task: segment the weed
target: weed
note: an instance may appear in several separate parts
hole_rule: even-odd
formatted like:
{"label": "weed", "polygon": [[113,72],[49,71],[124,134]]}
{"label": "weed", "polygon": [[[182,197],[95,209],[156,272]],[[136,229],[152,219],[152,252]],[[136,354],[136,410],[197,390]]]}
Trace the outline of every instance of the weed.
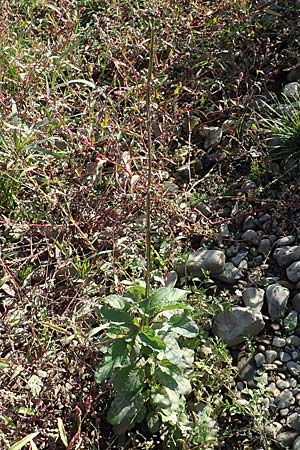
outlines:
{"label": "weed", "polygon": [[275,105],[264,103],[265,107],[265,111],[264,115],[260,115],[260,121],[261,129],[268,134],[268,147],[270,156],[272,160],[282,162],[292,161],[296,165],[298,165],[300,161],[300,101],[296,98],[292,100],[283,96],[283,103],[277,98],[274,99]]}
{"label": "weed", "polygon": [[[142,421],[146,421],[149,431],[161,434],[163,443],[168,448],[178,448],[178,443],[197,442],[195,431],[197,426],[187,410],[185,397],[193,391],[189,379],[193,371],[194,351],[185,345],[186,341],[197,339],[199,329],[190,316],[190,308],[182,300],[187,296],[185,291],[173,288],[160,288],[144,298],[145,290],[140,287],[130,288],[124,297],[113,295],[102,300],[106,305],[101,308],[101,316],[111,324],[103,337],[101,347],[105,355],[104,359],[96,373],[96,381],[100,383],[106,380],[110,381],[116,393],[107,415],[108,422],[116,426],[121,434],[133,428]],[[163,433],[165,427],[167,432]]]}

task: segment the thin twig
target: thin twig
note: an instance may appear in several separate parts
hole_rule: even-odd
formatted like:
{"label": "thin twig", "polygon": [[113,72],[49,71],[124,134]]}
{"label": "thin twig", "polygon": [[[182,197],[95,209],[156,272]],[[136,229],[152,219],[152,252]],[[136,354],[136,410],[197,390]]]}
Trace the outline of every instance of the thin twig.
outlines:
{"label": "thin twig", "polygon": [[152,17],[150,25],[151,34],[149,54],[149,60],[147,82],[146,104],[147,120],[147,136],[148,162],[147,185],[146,208],[146,297],[149,297],[150,287],[151,258],[151,196],[152,174],[152,157],[151,114],[150,101],[151,103],[151,82],[153,69],[154,49],[154,23]]}

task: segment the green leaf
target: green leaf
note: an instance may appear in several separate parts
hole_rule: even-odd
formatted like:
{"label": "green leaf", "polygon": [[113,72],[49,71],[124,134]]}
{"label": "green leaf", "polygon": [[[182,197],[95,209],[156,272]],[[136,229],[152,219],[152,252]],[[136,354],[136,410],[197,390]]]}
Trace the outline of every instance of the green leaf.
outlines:
{"label": "green leaf", "polygon": [[142,395],[139,395],[130,401],[125,393],[119,393],[115,398],[112,403],[107,415],[107,421],[112,425],[124,425],[126,429],[130,429],[137,423],[141,422],[144,418],[146,414],[146,410],[143,399]]}
{"label": "green leaf", "polygon": [[130,288],[129,288],[126,293],[126,296],[130,297],[135,303],[139,303],[145,295],[145,287],[141,286],[134,286]]}
{"label": "green leaf", "polygon": [[130,366],[124,367],[118,370],[114,375],[112,379],[112,383],[116,391],[120,391],[132,398],[139,392],[143,389],[145,380],[145,369],[131,365]]}
{"label": "green leaf", "polygon": [[178,337],[176,333],[170,332],[169,333],[165,333],[165,337],[163,337],[164,342],[166,345],[165,351],[162,353],[163,359],[167,359],[176,366],[182,371],[193,368],[194,356],[194,351],[191,349],[185,347],[181,349],[178,343]]}
{"label": "green leaf", "polygon": [[155,372],[155,376],[158,383],[175,391],[182,395],[187,395],[192,392],[192,388],[190,383],[187,377],[175,370],[171,367],[167,367],[160,365]]}
{"label": "green leaf", "polygon": [[129,353],[126,342],[122,339],[118,339],[112,343],[109,348],[109,355],[105,356],[103,363],[100,366],[95,372],[95,382],[99,383],[110,378],[113,372],[117,368],[129,365],[128,364],[128,353]]}
{"label": "green leaf", "polygon": [[22,449],[22,448],[33,440],[39,433],[40,432],[35,432],[28,435],[22,439],[11,446],[8,450],[18,450]]}
{"label": "green leaf", "polygon": [[68,447],[68,441],[64,425],[62,419],[59,417],[58,416],[57,422],[59,433],[61,440],[65,446],[66,447]]}
{"label": "green leaf", "polygon": [[164,350],[166,346],[163,340],[155,334],[154,330],[152,329],[148,326],[144,326],[143,331],[139,332],[138,337],[143,345],[151,348],[152,350],[157,351]]}
{"label": "green leaf", "polygon": [[144,313],[148,316],[153,316],[167,309],[177,309],[180,307],[184,307],[184,305],[181,301],[186,298],[188,292],[175,288],[171,288],[163,287],[158,289],[151,295],[145,300],[141,302],[139,306]]}
{"label": "green leaf", "polygon": [[111,308],[105,306],[101,308],[101,315],[107,320],[114,323],[132,323],[133,319],[129,313],[128,312],[117,309]]}
{"label": "green leaf", "polygon": [[110,307],[118,309],[124,309],[126,303],[124,297],[120,296],[116,294],[112,294],[104,298],[105,301]]}
{"label": "green leaf", "polygon": [[170,320],[168,325],[172,330],[174,332],[181,336],[185,337],[190,338],[198,336],[199,332],[199,329],[196,323],[185,314],[182,314],[178,315],[174,315]]}
{"label": "green leaf", "polygon": [[165,412],[169,411],[170,413],[177,410],[180,404],[180,395],[172,389],[170,389],[166,387],[162,387],[160,388],[152,391],[151,394],[151,399],[154,404],[160,411],[164,410]]}
{"label": "green leaf", "polygon": [[95,371],[95,379],[96,383],[100,383],[99,384],[105,380],[108,380],[111,376],[113,370],[116,366],[116,360],[113,360],[111,356],[108,356],[104,358],[104,363],[101,364],[99,368]]}

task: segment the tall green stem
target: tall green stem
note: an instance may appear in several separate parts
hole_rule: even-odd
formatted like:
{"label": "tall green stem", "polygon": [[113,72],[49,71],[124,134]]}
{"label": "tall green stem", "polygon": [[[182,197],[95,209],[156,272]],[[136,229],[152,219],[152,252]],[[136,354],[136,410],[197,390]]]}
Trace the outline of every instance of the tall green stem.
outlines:
{"label": "tall green stem", "polygon": [[146,297],[148,297],[150,292],[150,283],[151,261],[151,197],[152,175],[152,140],[151,131],[152,133],[151,124],[151,84],[153,68],[154,50],[154,22],[152,18],[150,25],[151,34],[149,54],[149,60],[147,82],[146,102],[147,122],[147,137],[148,163],[147,184],[146,207]]}

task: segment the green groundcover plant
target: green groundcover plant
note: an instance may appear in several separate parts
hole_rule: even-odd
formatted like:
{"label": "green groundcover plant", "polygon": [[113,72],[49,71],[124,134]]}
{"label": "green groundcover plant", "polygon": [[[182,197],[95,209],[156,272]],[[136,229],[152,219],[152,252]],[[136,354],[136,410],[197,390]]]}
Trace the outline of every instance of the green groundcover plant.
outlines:
{"label": "green groundcover plant", "polygon": [[105,356],[96,373],[96,382],[101,383],[108,379],[116,393],[107,414],[107,419],[110,424],[118,427],[118,431],[125,432],[144,420],[150,433],[160,432],[160,436],[168,442],[168,449],[189,442],[197,443],[200,423],[198,415],[187,410],[186,398],[193,390],[189,379],[193,371],[194,351],[198,344],[199,328],[191,316],[191,308],[184,301],[187,295],[186,291],[174,288],[159,288],[144,299],[145,291],[143,287],[132,287],[125,296],[111,295],[104,299],[105,305],[101,309],[101,316],[110,323],[102,342],[102,350]]}

